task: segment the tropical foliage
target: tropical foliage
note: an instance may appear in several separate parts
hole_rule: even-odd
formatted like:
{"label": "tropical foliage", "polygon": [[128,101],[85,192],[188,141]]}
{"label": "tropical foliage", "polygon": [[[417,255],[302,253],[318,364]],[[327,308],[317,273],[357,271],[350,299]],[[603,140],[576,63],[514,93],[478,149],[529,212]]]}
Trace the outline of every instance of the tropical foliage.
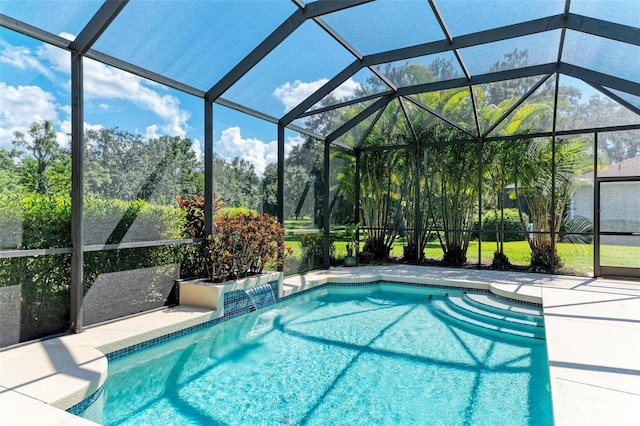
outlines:
{"label": "tropical foliage", "polygon": [[[87,291],[100,273],[180,263],[182,276],[209,274],[217,280],[260,271],[267,265],[283,265],[284,231],[274,218],[256,213],[276,214],[281,201],[286,226],[307,236],[286,235],[293,242],[302,244],[297,266],[320,267],[324,235],[317,233],[327,222],[335,231],[360,220],[362,248],[379,259],[388,259],[400,240],[405,245],[403,261],[421,262],[439,246],[438,259],[449,265],[462,265],[468,261],[470,244],[477,238],[495,241],[494,267],[510,267],[504,246],[514,234],[524,236],[531,252],[530,267],[537,270],[556,271],[563,263],[557,248],[559,241],[589,241],[593,229],[588,220],[567,218],[566,207],[580,176],[594,168],[594,140],[578,137],[536,137],[536,133],[587,128],[621,117],[622,122],[637,122],[637,116],[612,100],[597,94],[582,102],[579,89],[559,83],[552,74],[429,92],[398,95],[383,108],[367,117],[361,116],[376,94],[389,93],[389,83],[402,87],[461,78],[452,62],[438,58],[427,66],[411,62],[376,67],[386,80],[373,75],[351,95],[371,97],[360,103],[327,95],[315,108],[347,101],[341,108],[306,115],[304,125],[313,134],[328,135],[349,120],[358,118],[358,125],[340,137],[330,151],[329,170],[325,170],[325,142],[306,135],[287,147],[284,165],[284,199],[278,200],[278,172],[276,163],[269,163],[260,177],[252,164],[241,158],[227,159],[213,154],[215,232],[204,244],[124,250],[97,250],[100,245],[204,237],[204,169],[190,139],[165,135],[151,138],[119,128],[92,128],[85,132],[84,173],[84,244],[94,247],[84,255]],[[71,241],[71,155],[68,142],[61,141],[51,121],[41,119],[4,140],[0,153],[0,250],[69,248]],[[0,287],[21,286],[21,313],[27,336],[46,334],[41,322],[48,317],[58,330],[68,308],[70,257],[69,253],[0,259]],[[640,155],[637,130],[598,134],[598,166],[619,162]],[[491,73],[528,65],[527,51],[513,51],[490,67]],[[562,235],[565,230],[576,234],[570,237]],[[557,100],[552,94],[559,85]]]}
{"label": "tropical foliage", "polygon": [[[575,182],[578,176],[589,169],[587,150],[584,143],[579,137],[568,140],[557,139],[554,143],[547,139],[534,139],[528,140],[524,150],[519,151],[519,156],[514,165],[514,195],[517,200],[522,195],[530,213],[530,218],[533,225],[533,233],[527,233],[529,245],[532,251],[531,267],[546,270],[554,269],[561,266],[561,260],[554,248],[557,241],[565,210]],[[521,221],[524,229],[527,224],[521,214]],[[522,213],[522,203],[518,203],[518,207]]]}
{"label": "tropical foliage", "polygon": [[275,217],[268,214],[240,213],[233,215],[219,215],[215,221],[214,232],[206,237],[206,248],[208,256],[205,260],[210,279],[214,282],[220,282],[260,274],[268,263],[275,260],[278,268],[284,266],[286,254],[291,253],[284,245],[284,230]]}
{"label": "tropical foliage", "polygon": [[[474,86],[473,92],[466,87],[412,95],[392,102],[370,120],[364,120],[343,139],[347,144],[356,145],[361,164],[359,205],[365,233],[365,250],[373,252],[377,258],[387,258],[398,236],[406,237],[404,260],[420,261],[427,243],[433,234],[440,243],[444,262],[451,265],[465,264],[470,240],[479,236],[479,230],[474,224],[487,210],[492,212],[490,223],[496,243],[495,265],[499,267],[511,266],[504,250],[505,235],[527,236],[532,253],[531,266],[536,269],[557,270],[562,261],[550,249],[558,241],[565,210],[578,176],[589,170],[588,163],[593,148],[577,137],[570,141],[528,138],[529,134],[552,131],[555,81],[553,77],[529,77],[521,79]],[[395,85],[404,86],[453,77],[451,69],[439,60],[427,67],[411,63],[386,67],[383,72]],[[572,87],[560,87],[558,126],[573,128],[584,120],[592,106],[605,106],[598,96],[591,98],[588,105],[577,104],[581,94]],[[528,61],[527,52],[514,51],[492,66],[491,71],[505,70]],[[352,197],[355,166],[353,159],[338,178],[345,195]],[[479,132],[483,136],[523,136],[486,144],[471,135]],[[380,79],[371,78],[364,93],[375,93],[385,88]],[[355,116],[365,107],[358,104],[344,111],[343,122]],[[519,215],[514,229],[513,213],[505,213],[508,205],[515,207]],[[615,107],[615,103],[607,101],[609,107]]]}

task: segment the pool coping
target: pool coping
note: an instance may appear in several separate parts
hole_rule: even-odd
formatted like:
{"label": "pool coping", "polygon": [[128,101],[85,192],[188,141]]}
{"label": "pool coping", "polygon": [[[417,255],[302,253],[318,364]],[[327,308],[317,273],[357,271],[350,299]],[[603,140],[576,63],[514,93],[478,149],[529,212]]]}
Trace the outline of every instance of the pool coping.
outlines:
{"label": "pool coping", "polygon": [[[283,278],[278,295],[286,297],[327,284],[384,281],[437,285],[487,290],[504,297],[543,305],[544,312],[554,420],[556,425],[630,424],[640,416],[640,286],[638,282],[539,274],[532,274],[405,265],[386,265],[349,268],[341,267]],[[0,352],[0,405],[4,419],[13,424],[53,423],[58,424],[94,424],[64,411],[96,392],[105,380],[108,368],[106,354],[220,318],[221,312],[209,309],[180,306],[153,312],[90,328],[83,333],[37,342]],[[30,365],[26,370],[18,365]]]}

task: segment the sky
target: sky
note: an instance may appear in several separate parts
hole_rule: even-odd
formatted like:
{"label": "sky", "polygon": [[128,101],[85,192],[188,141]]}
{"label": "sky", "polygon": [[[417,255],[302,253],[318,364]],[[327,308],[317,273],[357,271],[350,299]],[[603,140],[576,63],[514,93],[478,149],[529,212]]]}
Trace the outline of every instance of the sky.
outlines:
{"label": "sky", "polygon": [[[183,2],[167,1],[152,2],[136,1],[128,4],[94,45],[95,49],[206,91],[290,15],[297,8],[289,0],[217,2],[196,2],[199,8],[185,8]],[[116,127],[151,138],[161,135],[181,136],[191,139],[195,153],[202,154],[204,134],[203,100],[89,59],[84,58],[85,128]],[[70,75],[70,53],[0,27],[0,148],[10,148],[15,131],[24,131],[33,122],[45,119],[53,120],[60,146],[68,146],[71,126]],[[350,64],[355,59],[313,21],[307,21],[223,94],[224,98],[279,118]],[[418,34],[425,40],[441,39],[442,35],[433,28],[423,35],[424,24],[429,18],[425,2],[379,1],[325,16],[325,20],[348,38],[360,52],[370,53],[376,50],[403,47],[417,42],[409,36]],[[277,153],[277,127],[273,124],[214,104],[214,151],[229,160],[237,156],[253,164],[260,176],[267,164],[275,161]],[[101,0],[0,1],[0,11],[71,41],[101,5]],[[475,21],[478,31],[496,23],[455,9],[465,3],[470,9],[473,3],[442,2],[443,16],[461,16],[468,24]],[[549,44],[556,45],[559,31],[530,36],[544,39],[532,53],[536,62],[543,63],[554,60],[554,49],[548,49]],[[372,73],[363,68],[334,92],[339,98],[349,98]],[[505,12],[496,18],[503,25],[533,18],[524,11],[516,16],[504,3],[499,3]],[[564,4],[564,0],[545,0],[535,16],[556,13]],[[492,53],[498,60],[502,54],[513,49],[509,42],[493,43]],[[303,140],[299,134],[288,130],[285,134],[287,151]],[[585,9],[590,3],[575,1],[577,13],[597,16],[602,11]],[[397,20],[412,16],[400,34],[390,33]],[[461,53],[470,57],[486,57],[484,45]],[[623,13],[609,18],[625,21]],[[457,32],[460,22],[454,21],[452,31]],[[361,11],[368,20],[358,20]],[[371,21],[379,23],[372,30]],[[211,19],[199,19],[205,14]]]}
{"label": "sky", "polygon": [[[203,148],[204,108],[202,100],[86,58],[84,62],[85,128],[116,127],[143,135],[149,139],[164,134],[190,138],[197,153],[201,153]],[[10,148],[16,131],[25,131],[31,123],[45,119],[53,120],[60,146],[68,146],[71,127],[70,82],[70,56],[68,52],[5,30],[0,30],[0,64],[2,71],[0,79],[0,98],[3,106],[0,112],[0,148]],[[238,156],[253,163],[259,175],[267,164],[275,161],[277,154],[277,130],[275,125],[217,105],[214,108],[214,147],[221,156],[229,159]],[[292,81],[278,92],[284,112],[293,97],[304,96],[314,85],[307,86]],[[287,133],[288,145],[300,143],[301,139],[297,134]],[[68,34],[61,35],[70,38]]]}
{"label": "sky", "polygon": [[[84,64],[85,129],[115,127],[143,135],[146,139],[164,135],[185,137],[193,140],[192,150],[201,155],[203,150],[204,130],[204,105],[201,99],[122,71],[85,57]],[[69,146],[71,126],[70,78],[70,56],[69,52],[4,29],[0,29],[0,98],[3,106],[0,112],[0,148],[10,148],[16,131],[24,132],[31,123],[45,119],[52,120],[56,129],[58,142],[62,146]],[[257,174],[261,176],[267,164],[277,161],[277,129],[276,125],[219,105],[214,104],[214,151],[225,158],[232,159],[237,156],[254,164]],[[271,85],[270,104],[276,116],[281,116],[328,81],[332,74],[310,81],[274,79]],[[297,132],[287,131],[285,135],[287,152],[303,140]],[[336,91],[341,96],[348,97],[360,84],[350,79]],[[58,34],[70,40],[74,38],[70,33]]]}

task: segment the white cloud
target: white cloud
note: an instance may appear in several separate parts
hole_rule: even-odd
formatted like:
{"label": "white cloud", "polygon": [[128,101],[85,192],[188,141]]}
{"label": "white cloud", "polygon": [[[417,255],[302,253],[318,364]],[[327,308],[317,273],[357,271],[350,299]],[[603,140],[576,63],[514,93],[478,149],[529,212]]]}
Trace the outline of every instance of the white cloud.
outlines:
{"label": "white cloud", "polygon": [[283,103],[285,107],[285,112],[289,111],[325,84],[329,79],[322,79],[307,83],[297,80],[293,83],[287,82],[274,90],[273,95]]}
{"label": "white cloud", "polygon": [[285,155],[286,157],[295,146],[302,145],[304,142],[304,137],[299,134],[297,136],[288,138],[285,142]]}
{"label": "white cloud", "polygon": [[52,81],[53,78],[53,74],[48,66],[44,65],[34,53],[29,48],[22,46],[17,46],[9,45],[8,43],[0,42],[1,51],[0,52],[0,63],[6,64],[20,69],[24,71],[29,70],[34,70],[42,74]]}
{"label": "white cloud", "polygon": [[[304,82],[297,80],[293,83],[287,82],[275,89],[273,95],[283,103],[286,112],[292,109],[328,82],[328,79],[321,79],[311,82]],[[340,99],[350,98],[353,94],[360,84],[350,78],[332,92],[334,96]]]}
{"label": "white cloud", "polygon": [[70,132],[63,131],[60,131],[56,132],[56,140],[59,146],[63,147],[64,148],[69,148],[71,141]]}
{"label": "white cloud", "polygon": [[203,164],[204,158],[204,153],[201,148],[201,144],[200,140],[196,139],[195,138],[192,142],[191,150],[195,153],[197,159],[200,164]]}
{"label": "white cloud", "polygon": [[37,86],[10,86],[3,82],[0,82],[0,99],[2,99],[2,107],[0,110],[0,148],[9,148],[13,139],[13,132],[18,131],[25,132],[32,123],[38,121],[46,119],[56,122],[58,118],[54,96],[50,93],[43,90]]}
{"label": "white cloud", "polygon": [[[71,56],[70,52],[48,44],[44,44],[36,49],[36,55],[41,60],[48,63],[48,67],[53,69],[58,72],[70,75],[71,71]],[[65,34],[60,34],[64,37]]]}
{"label": "white cloud", "polygon": [[350,78],[349,78],[331,93],[338,99],[349,99],[353,97],[356,90],[361,87],[361,84],[357,82]]}
{"label": "white cloud", "polygon": [[[167,89],[158,84],[90,59],[86,58],[83,62],[84,66],[84,79],[85,101],[94,100],[101,109],[108,109],[110,101],[117,100],[130,102],[145,110],[150,111],[161,118],[163,122],[160,127],[161,132],[173,136],[185,137],[188,126],[187,122],[190,117],[190,113],[180,108],[180,102],[177,97],[161,92]],[[45,44],[37,48],[35,52],[25,47],[14,46],[3,43],[0,55],[0,61],[24,70],[31,69],[44,74],[51,80],[55,80],[55,76],[52,70],[70,76],[70,55],[67,51]],[[73,35],[62,32],[61,36],[70,40],[74,39]]]}
{"label": "white cloud", "polygon": [[214,148],[215,152],[224,158],[231,159],[238,157],[251,163],[255,166],[255,170],[258,175],[262,176],[268,163],[277,162],[277,141],[265,142],[258,139],[249,138],[247,139],[242,138],[240,128],[238,127],[231,127],[222,131],[219,142],[217,141]]}
{"label": "white cloud", "polygon": [[145,139],[149,140],[152,139],[158,138],[161,136],[157,133],[158,127],[158,126],[154,124],[154,125],[147,126],[145,134]]}
{"label": "white cloud", "polygon": [[85,94],[85,99],[106,100],[112,99],[129,101],[144,109],[151,111],[164,120],[164,124],[160,127],[162,133],[172,136],[186,137],[187,122],[190,116],[189,112],[181,109],[179,100],[174,96],[167,94],[163,94],[147,86],[147,80],[92,60],[85,60],[84,80]]}
{"label": "white cloud", "polygon": [[[264,142],[258,139],[251,138],[245,139],[241,137],[241,129],[238,127],[231,127],[222,131],[221,135],[219,140],[215,142],[214,151],[222,157],[228,160],[238,157],[253,164],[257,175],[262,176],[266,167],[268,164],[277,162],[277,141]],[[300,136],[288,138],[285,142],[285,157],[292,150],[294,146],[301,144],[305,140]]]}

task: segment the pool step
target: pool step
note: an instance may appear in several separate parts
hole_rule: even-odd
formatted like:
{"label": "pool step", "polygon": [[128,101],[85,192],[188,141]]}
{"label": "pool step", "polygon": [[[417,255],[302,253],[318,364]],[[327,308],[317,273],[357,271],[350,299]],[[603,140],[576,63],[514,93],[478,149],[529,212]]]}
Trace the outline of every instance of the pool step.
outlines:
{"label": "pool step", "polygon": [[534,322],[541,326],[544,324],[542,307],[538,307],[513,304],[488,294],[465,293],[463,296],[465,303],[485,311],[492,312],[501,315],[508,316]]}
{"label": "pool step", "polygon": [[451,309],[464,316],[477,320],[481,322],[495,325],[499,327],[503,327],[528,332],[537,333],[543,330],[542,325],[535,321],[528,319],[524,319],[518,316],[513,316],[511,312],[504,310],[498,313],[491,310],[485,310],[468,303],[464,297],[448,295],[445,299]]}
{"label": "pool step", "polygon": [[461,326],[473,328],[476,327],[495,333],[500,333],[520,337],[544,340],[545,336],[543,327],[535,325],[532,323],[513,322],[517,318],[504,319],[490,312],[481,313],[479,309],[474,311],[462,308],[460,303],[461,297],[448,296],[444,298],[432,298],[431,304],[437,314],[445,319],[450,320]]}

